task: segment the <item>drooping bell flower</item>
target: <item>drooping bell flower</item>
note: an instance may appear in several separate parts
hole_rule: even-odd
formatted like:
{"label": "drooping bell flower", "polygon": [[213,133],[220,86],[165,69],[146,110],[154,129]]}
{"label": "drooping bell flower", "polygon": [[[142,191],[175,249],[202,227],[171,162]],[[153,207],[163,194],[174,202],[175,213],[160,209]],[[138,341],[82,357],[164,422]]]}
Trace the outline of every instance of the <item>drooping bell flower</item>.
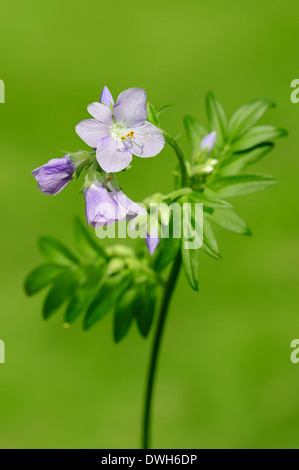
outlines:
{"label": "drooping bell flower", "polygon": [[137,204],[132,201],[119,189],[114,188],[110,182],[108,186],[103,182],[95,178],[91,184],[84,188],[85,204],[85,208],[87,224],[92,224],[94,228],[98,225],[105,226],[110,225],[118,221],[129,220],[140,214],[146,215],[146,210],[138,204]]}
{"label": "drooping bell flower", "polygon": [[52,159],[47,163],[36,169],[32,171],[32,174],[37,181],[38,182],[38,186],[41,192],[47,195],[55,195],[62,191],[69,183],[72,179],[77,163],[73,162],[68,154],[64,156],[65,157]]}
{"label": "drooping bell flower", "polygon": [[107,87],[104,87],[101,95],[100,102],[94,102],[87,107],[88,111],[94,119],[88,119],[80,122],[76,127],[76,131],[83,141],[88,145],[96,149],[96,157],[99,164],[104,171],[108,173],[118,172],[126,168],[130,163],[133,155],[141,157],[152,157],[157,155],[163,148],[165,144],[164,136],[158,128],[146,120],[147,116],[146,101],[146,95],[145,91],[139,88],[133,88],[126,90],[119,95],[115,104],[111,94]]}

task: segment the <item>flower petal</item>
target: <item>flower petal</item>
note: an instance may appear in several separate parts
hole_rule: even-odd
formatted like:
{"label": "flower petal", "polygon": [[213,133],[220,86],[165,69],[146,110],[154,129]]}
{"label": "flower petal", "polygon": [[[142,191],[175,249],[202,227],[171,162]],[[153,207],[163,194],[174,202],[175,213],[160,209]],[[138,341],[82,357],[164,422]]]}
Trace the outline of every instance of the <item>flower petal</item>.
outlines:
{"label": "flower petal", "polygon": [[113,108],[114,116],[116,121],[120,123],[124,124],[129,127],[133,127],[142,125],[145,121],[147,117],[146,100],[146,94],[144,90],[139,88],[131,88],[126,90],[119,95],[116,103]]}
{"label": "flower petal", "polygon": [[65,157],[52,159],[48,162],[40,167],[32,171],[32,174],[38,183],[39,190],[47,195],[55,195],[62,191],[68,184],[72,179],[75,168],[75,164],[71,160],[68,153]]}
{"label": "flower petal", "polygon": [[132,159],[132,155],[125,144],[125,143],[115,140],[111,136],[102,138],[98,143],[96,157],[98,162],[102,169],[108,173],[112,173],[120,171],[126,168],[130,163]]}
{"label": "flower petal", "polygon": [[108,126],[109,126],[114,123],[113,122],[112,113],[111,109],[103,104],[98,102],[95,102],[88,105],[87,109],[88,111],[91,115],[93,117],[98,121]]}
{"label": "flower petal", "polygon": [[104,125],[100,123],[94,119],[89,119],[80,122],[75,128],[76,132],[79,136],[85,143],[91,147],[97,147],[99,140],[105,136],[110,135],[109,129]]}
{"label": "flower petal", "polygon": [[134,202],[123,193],[122,191],[118,190],[114,190],[111,194],[115,201],[117,202],[118,206],[120,212],[121,220],[125,218],[129,220],[133,218],[137,215],[147,215],[147,213],[146,209],[142,206]]}
{"label": "flower petal", "polygon": [[111,93],[107,86],[104,86],[104,87],[101,93],[100,102],[109,107],[111,103],[112,104],[114,105],[114,101]]}
{"label": "flower petal", "polygon": [[145,122],[143,125],[138,127],[134,129],[134,135],[132,139],[128,142],[128,147],[132,154],[141,157],[152,157],[157,155],[163,148],[165,144],[165,140],[163,135],[159,129],[155,126],[149,122]]}

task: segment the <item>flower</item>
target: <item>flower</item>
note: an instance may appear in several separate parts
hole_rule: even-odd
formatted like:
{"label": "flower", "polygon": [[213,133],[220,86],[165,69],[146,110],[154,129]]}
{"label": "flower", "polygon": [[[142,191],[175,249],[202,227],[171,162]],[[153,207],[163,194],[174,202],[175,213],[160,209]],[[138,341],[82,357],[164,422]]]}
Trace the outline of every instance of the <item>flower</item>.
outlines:
{"label": "flower", "polygon": [[201,144],[201,150],[206,149],[207,149],[208,153],[211,152],[215,144],[216,138],[216,131],[213,131],[205,136],[202,141]]}
{"label": "flower", "polygon": [[146,215],[147,213],[145,209],[131,200],[120,190],[115,188],[110,184],[108,184],[108,189],[104,183],[96,179],[87,187],[84,189],[86,218],[88,225],[92,224],[94,228],[98,224],[102,226],[106,226],[122,220],[130,220],[139,214]]}
{"label": "flower", "polygon": [[130,163],[133,155],[141,157],[152,157],[157,155],[163,148],[165,144],[164,136],[158,128],[146,120],[147,116],[146,101],[146,95],[145,91],[139,88],[131,88],[120,93],[115,104],[108,88],[104,87],[101,95],[100,102],[94,102],[87,107],[88,111],[94,119],[88,119],[80,122],[76,127],[76,132],[86,144],[96,149],[96,157],[99,164],[104,171],[108,173],[118,172],[126,168]]}
{"label": "flower", "polygon": [[55,195],[62,191],[68,184],[72,179],[74,171],[75,171],[76,165],[70,158],[69,154],[63,156],[65,157],[52,159],[47,163],[36,169],[32,171],[32,174],[37,181],[40,191],[47,195]]}

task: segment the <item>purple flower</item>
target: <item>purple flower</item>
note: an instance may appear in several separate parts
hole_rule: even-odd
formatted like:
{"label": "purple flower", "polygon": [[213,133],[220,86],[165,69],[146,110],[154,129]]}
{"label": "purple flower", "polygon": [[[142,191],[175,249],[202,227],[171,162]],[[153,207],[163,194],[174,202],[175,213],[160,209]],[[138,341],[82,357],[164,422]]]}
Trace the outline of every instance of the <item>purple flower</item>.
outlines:
{"label": "purple flower", "polygon": [[132,154],[141,157],[154,157],[164,148],[165,140],[160,130],[152,124],[147,121],[146,96],[145,91],[139,88],[133,88],[126,90],[119,95],[115,105],[111,94],[107,87],[104,87],[101,96],[100,102],[94,102],[88,106],[88,111],[94,119],[88,119],[81,122],[76,126],[76,132],[88,145],[96,149],[96,157],[100,166],[108,173],[121,171],[129,165],[132,159]]}
{"label": "purple flower", "polygon": [[110,187],[111,191],[109,191],[104,183],[102,183],[95,179],[93,183],[88,187],[84,189],[85,203],[85,208],[87,224],[92,224],[94,228],[98,225],[105,226],[110,225],[118,221],[131,219],[139,214],[146,215],[148,212],[139,205],[130,200],[121,190],[116,190],[111,184]]}
{"label": "purple flower", "polygon": [[146,243],[148,250],[151,255],[154,253],[160,242],[160,238],[158,236],[158,228],[154,229],[152,233],[150,235],[147,231],[146,238]]}
{"label": "purple flower", "polygon": [[216,138],[216,132],[214,131],[205,136],[202,141],[201,144],[201,150],[205,149],[206,147],[208,152],[211,152],[215,144]]}
{"label": "purple flower", "polygon": [[55,195],[62,191],[72,179],[76,166],[70,158],[68,154],[61,158],[52,159],[47,163],[36,169],[32,171],[32,174],[37,181],[40,191],[47,195]]}

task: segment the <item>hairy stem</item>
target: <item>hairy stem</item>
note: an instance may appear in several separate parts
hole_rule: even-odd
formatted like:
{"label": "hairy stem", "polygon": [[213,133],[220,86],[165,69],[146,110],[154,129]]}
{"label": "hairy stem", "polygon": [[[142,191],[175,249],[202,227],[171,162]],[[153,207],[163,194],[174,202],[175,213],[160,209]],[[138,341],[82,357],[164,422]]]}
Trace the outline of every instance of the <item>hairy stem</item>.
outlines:
{"label": "hairy stem", "polygon": [[143,448],[148,450],[149,446],[151,409],[153,390],[156,369],[160,346],[169,304],[179,274],[181,263],[181,253],[179,252],[176,257],[172,267],[170,275],[166,285],[158,321],[153,347],[149,371],[146,395],[143,429]]}
{"label": "hairy stem", "polygon": [[[167,282],[165,286],[164,295],[159,315],[157,327],[155,335],[150,363],[147,386],[146,392],[143,427],[143,440],[142,442],[144,450],[149,448],[150,432],[151,410],[154,382],[156,371],[161,342],[169,305],[176,283],[179,273],[181,265],[181,255],[180,250],[175,259]],[[165,131],[162,131],[166,141],[174,150],[177,156],[179,163],[181,175],[181,186],[184,187],[188,186],[189,180],[185,157],[182,149],[176,140]]]}

